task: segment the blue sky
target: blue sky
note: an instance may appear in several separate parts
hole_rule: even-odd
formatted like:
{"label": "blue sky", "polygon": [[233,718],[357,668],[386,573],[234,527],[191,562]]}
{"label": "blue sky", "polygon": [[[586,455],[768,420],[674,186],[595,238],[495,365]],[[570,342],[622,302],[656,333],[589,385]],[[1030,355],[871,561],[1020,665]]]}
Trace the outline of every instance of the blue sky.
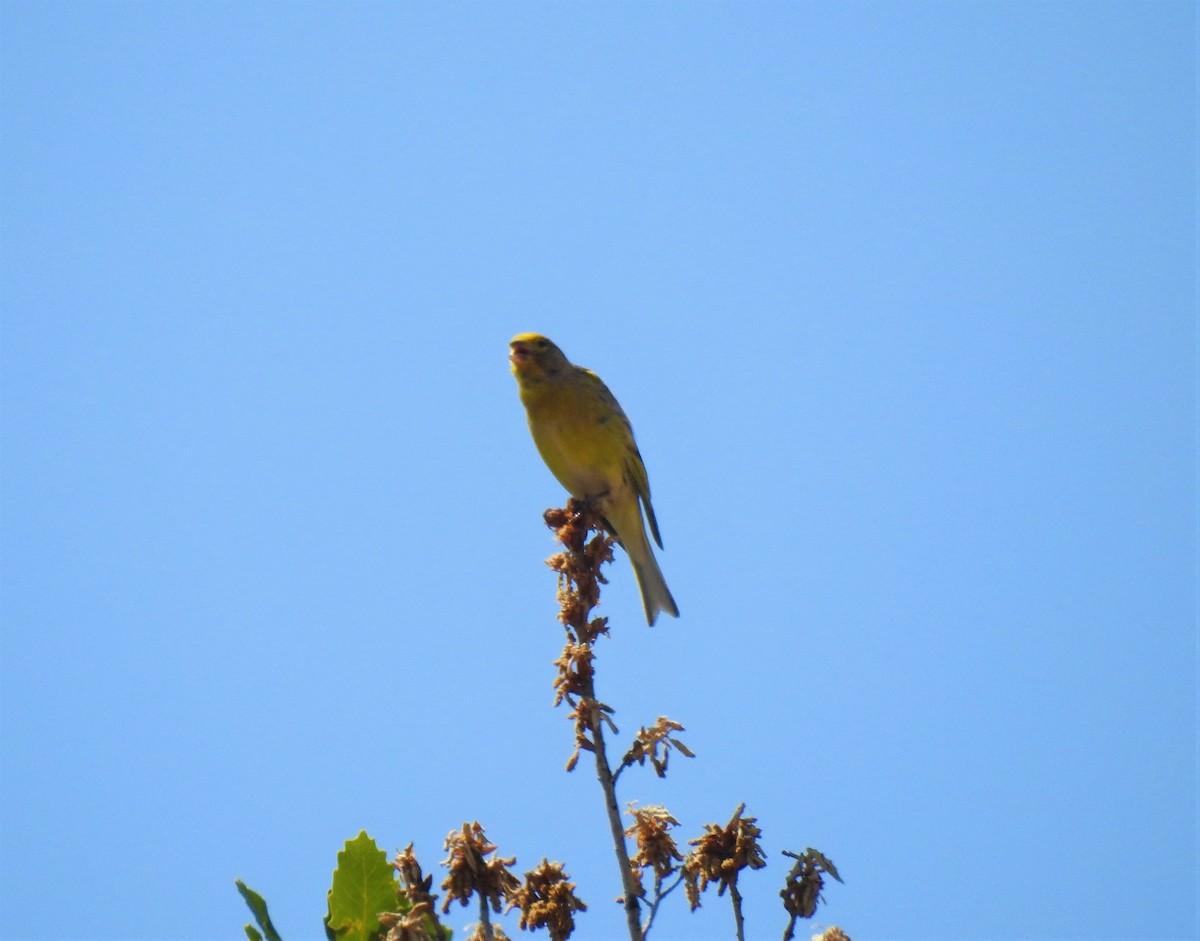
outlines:
{"label": "blue sky", "polygon": [[[234,877],[263,892],[286,939],[318,938],[329,875],[342,842],[364,828],[390,853],[410,842],[433,870],[447,831],[475,818],[522,869],[561,858],[590,905],[576,938],[619,938],[618,890],[597,785],[586,768],[563,774],[572,733],[549,688],[561,641],[541,511],[564,497],[530,443],[505,356],[513,333],[539,330],[606,379],[637,427],[666,547],[659,559],[684,616],[646,628],[626,561],[618,558],[603,603],[614,633],[601,652],[599,684],[626,736],[663,713],[683,723],[696,760],[675,762],[667,782],[627,774],[620,799],[667,804],[689,838],[745,801],[762,826],[770,866],[744,881],[751,937],[781,936],[782,849],[821,848],[844,874],[817,918],[862,939],[1178,939],[1197,933],[1196,340],[1196,12],[1193,3],[503,4],[25,3],[0,3],[3,289],[3,574],[0,932],[5,939],[232,938],[246,919]],[[710,896],[695,916],[669,907],[651,938],[731,938],[726,902]]]}

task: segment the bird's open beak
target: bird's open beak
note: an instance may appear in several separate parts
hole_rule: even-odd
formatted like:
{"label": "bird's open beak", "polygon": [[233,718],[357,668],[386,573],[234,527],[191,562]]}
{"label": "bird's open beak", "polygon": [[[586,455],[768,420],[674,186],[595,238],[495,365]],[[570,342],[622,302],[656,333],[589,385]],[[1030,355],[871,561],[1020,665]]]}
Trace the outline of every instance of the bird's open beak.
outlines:
{"label": "bird's open beak", "polygon": [[527,362],[530,358],[530,353],[528,348],[522,343],[511,343],[510,348],[511,352],[509,358],[512,363],[516,365],[521,365]]}

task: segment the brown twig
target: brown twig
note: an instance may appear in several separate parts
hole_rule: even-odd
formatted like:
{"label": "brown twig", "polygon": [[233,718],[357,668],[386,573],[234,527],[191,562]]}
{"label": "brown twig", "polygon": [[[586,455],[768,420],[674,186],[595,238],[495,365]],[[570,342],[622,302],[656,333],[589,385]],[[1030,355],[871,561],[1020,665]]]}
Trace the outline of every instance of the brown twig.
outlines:
{"label": "brown twig", "polygon": [[479,897],[480,933],[484,941],[495,941],[495,937],[491,927],[488,898],[480,892]]}
{"label": "brown twig", "polygon": [[664,889],[663,884],[672,875],[677,873],[684,858],[680,853],[671,831],[680,824],[662,805],[633,806],[632,802],[626,812],[635,821],[625,830],[626,836],[633,838],[638,850],[631,862],[640,884],[646,869],[654,872],[654,887],[649,906],[649,912],[642,925],[643,937],[648,935],[663,899],[684,880],[680,873],[671,885]]}
{"label": "brown twig", "polygon": [[662,901],[676,888],[683,882],[683,875],[678,875],[673,883],[665,889],[662,888],[663,876],[655,875],[654,893],[649,908],[649,912],[642,926],[643,937],[648,936]]}
{"label": "brown twig", "polygon": [[613,778],[606,755],[601,722],[593,720],[592,728],[594,739],[597,776],[605,796],[605,803],[617,861],[620,868],[624,892],[623,903],[631,941],[643,941],[644,936],[641,928],[638,887],[634,879],[620,818]]}
{"label": "brown twig", "polygon": [[735,919],[736,933],[737,941],[745,941],[744,932],[744,920],[742,912],[742,898],[735,882],[730,887],[730,893],[732,906]]}
{"label": "brown twig", "polygon": [[[608,630],[605,618],[590,619],[591,612],[599,601],[599,586],[605,581],[600,570],[604,563],[612,560],[612,541],[604,532],[602,523],[584,502],[571,499],[565,509],[548,510],[544,517],[565,549],[547,562],[559,575],[560,619],[568,635],[563,657],[557,662],[560,671],[555,683],[557,703],[565,700],[573,706],[571,717],[575,723],[576,747],[567,767],[572,770],[582,749],[594,754],[597,778],[601,786],[624,894],[622,900],[631,941],[643,941],[639,904],[642,890],[631,866],[615,790],[615,778],[606,753],[604,726],[617,730],[610,717],[612,709],[597,699],[595,690],[593,643]],[[592,532],[597,534],[589,541],[587,537]]]}

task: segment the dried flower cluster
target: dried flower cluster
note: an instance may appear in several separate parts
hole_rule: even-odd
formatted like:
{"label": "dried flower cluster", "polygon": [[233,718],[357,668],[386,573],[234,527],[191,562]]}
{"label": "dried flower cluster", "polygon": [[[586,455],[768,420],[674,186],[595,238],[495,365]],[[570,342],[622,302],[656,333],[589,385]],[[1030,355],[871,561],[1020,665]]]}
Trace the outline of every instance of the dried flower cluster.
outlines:
{"label": "dried flower cluster", "polygon": [[[433,914],[429,906],[423,903],[404,913],[381,913],[378,917],[380,925],[387,929],[383,941],[430,941],[431,936],[428,930],[429,919]],[[446,937],[439,925],[437,937]]]}
{"label": "dried flower cluster", "polygon": [[649,759],[658,777],[665,777],[667,769],[670,750],[673,747],[687,757],[694,757],[694,753],[670,733],[684,731],[684,726],[661,715],[649,730],[644,727],[639,730],[631,747],[624,757],[617,773],[634,763],[643,764]]}
{"label": "dried flower cluster", "polygon": [[405,849],[399,852],[392,864],[400,878],[401,890],[406,898],[415,906],[425,904],[432,908],[437,896],[430,893],[433,876],[424,876],[413,851],[413,846],[411,842]]}
{"label": "dried flower cluster", "polygon": [[784,938],[789,939],[793,936],[795,923],[798,918],[811,918],[815,912],[824,883],[823,872],[838,881],[842,881],[833,863],[820,852],[810,847],[802,856],[785,850],[784,855],[796,860],[780,893],[785,909],[791,917]]}
{"label": "dried flower cluster", "polygon": [[704,836],[688,842],[695,847],[688,855],[683,866],[686,892],[692,911],[700,906],[700,896],[711,882],[718,883],[718,895],[723,895],[727,888],[736,889],[739,874],[744,868],[761,869],[767,864],[758,841],[761,831],[756,825],[756,818],[741,816],[745,805],[741,803],[727,825],[706,824]]}
{"label": "dried flower cluster", "polygon": [[[555,706],[565,701],[572,707],[569,717],[574,723],[575,747],[566,764],[566,771],[574,770],[582,751],[595,751],[598,726],[603,722],[616,733],[616,727],[611,718],[612,709],[595,698],[593,642],[608,631],[606,618],[588,619],[591,611],[599,602],[599,585],[605,581],[600,571],[601,566],[613,559],[613,540],[603,532],[601,523],[584,502],[571,499],[565,509],[550,509],[543,516],[565,550],[548,559],[547,563],[558,575],[559,620],[564,624],[567,636],[562,655],[554,662],[559,672],[554,682]],[[586,538],[593,529],[596,534],[590,541]]]}
{"label": "dried flower cluster", "polygon": [[[548,929],[552,941],[567,941],[575,928],[574,913],[587,910],[586,904],[575,895],[575,888],[560,863],[544,860],[520,882],[509,870],[516,860],[497,856],[497,847],[488,840],[481,825],[476,821],[450,833],[444,843],[450,855],[441,863],[450,870],[441,887],[448,893],[441,912],[447,913],[453,900],[457,900],[465,906],[473,894],[479,899],[481,918],[466,941],[509,941],[501,926],[490,923],[488,908],[499,914],[505,902],[505,911],[520,909],[520,926],[522,930]],[[434,905],[436,897],[430,893],[433,878],[424,876],[410,844],[396,856],[392,865],[401,878],[400,892],[414,905],[408,913],[386,913],[379,916],[379,921],[387,930],[383,941],[433,941],[449,937],[449,932],[439,923]]]}
{"label": "dried flower cluster", "polygon": [[[579,642],[590,643],[607,630],[605,617],[589,620],[590,612],[599,604],[600,584],[607,583],[600,570],[603,564],[613,561],[613,539],[605,534],[602,522],[583,501],[570,499],[566,507],[546,510],[544,519],[566,551],[547,559],[547,565],[558,574],[559,619]],[[597,534],[588,542],[587,535],[594,530]]]}
{"label": "dried flower cluster", "polygon": [[411,842],[406,848],[398,853],[392,865],[400,877],[400,891],[413,907],[406,913],[390,913],[380,916],[380,923],[389,929],[384,941],[426,941],[430,938],[429,927],[433,929],[433,937],[442,938],[448,934],[438,920],[435,906],[436,896],[431,893],[433,877],[424,875],[413,851]]}
{"label": "dried flower cluster", "polygon": [[443,914],[447,912],[455,899],[465,906],[472,895],[477,895],[498,914],[502,909],[502,903],[509,901],[520,882],[508,869],[515,863],[515,857],[504,858],[497,855],[487,860],[498,848],[487,840],[482,827],[477,821],[471,824],[464,823],[461,830],[450,832],[444,844],[449,854],[442,864],[450,870],[441,887],[447,894],[442,907]]}
{"label": "dried flower cluster", "polygon": [[611,718],[612,708],[596,699],[594,692],[594,654],[589,643],[577,643],[569,637],[561,657],[553,662],[560,672],[554,682],[556,706],[564,700],[573,707],[568,716],[574,724],[574,748],[566,765],[566,771],[572,771],[578,762],[581,751],[595,752],[596,727],[603,722],[616,734],[617,728]]}
{"label": "dried flower cluster", "polygon": [[519,927],[523,930],[547,929],[552,941],[567,941],[575,928],[574,915],[575,911],[586,911],[587,905],[575,895],[575,886],[564,871],[561,863],[552,863],[545,859],[536,869],[526,873],[524,885],[515,892],[509,908],[518,908],[521,912]]}
{"label": "dried flower cluster", "polygon": [[553,663],[559,670],[553,685],[555,692],[554,706],[559,706],[564,700],[573,706],[592,688],[594,676],[594,654],[590,644],[575,642],[569,639],[560,658]]}
{"label": "dried flower cluster", "polygon": [[674,873],[684,858],[679,852],[670,830],[679,825],[679,821],[668,812],[665,807],[654,805],[635,807],[631,803],[626,812],[634,819],[634,823],[625,830],[625,834],[634,839],[638,851],[631,859],[631,864],[637,871],[640,883],[642,873],[647,869],[652,870],[659,882]]}

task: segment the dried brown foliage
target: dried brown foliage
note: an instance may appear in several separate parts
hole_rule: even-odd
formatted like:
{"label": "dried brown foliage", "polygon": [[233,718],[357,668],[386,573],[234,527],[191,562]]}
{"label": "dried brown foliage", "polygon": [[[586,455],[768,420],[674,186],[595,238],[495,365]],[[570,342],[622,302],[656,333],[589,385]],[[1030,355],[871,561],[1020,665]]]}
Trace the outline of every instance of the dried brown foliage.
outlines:
{"label": "dried brown foliage", "polygon": [[[605,582],[599,567],[613,559],[613,540],[604,533],[600,522],[583,501],[571,500],[565,509],[547,510],[543,517],[565,549],[547,560],[547,565],[558,574],[559,619],[563,624],[567,635],[563,653],[554,663],[558,670],[554,685],[556,706],[565,701],[573,708],[568,717],[574,722],[575,747],[565,767],[569,772],[575,768],[581,751],[596,751],[596,727],[602,722],[616,732],[616,727],[611,718],[612,709],[595,698],[593,643],[602,635],[608,633],[607,619],[602,617],[589,620],[590,613],[599,602],[599,585]],[[595,536],[588,541],[588,532],[596,530]]]}
{"label": "dried brown foliage", "polygon": [[[379,915],[379,923],[387,929],[383,941],[430,941],[431,936],[428,929],[431,920],[436,925],[436,916],[428,903],[422,903],[415,906],[407,913],[383,913]],[[439,925],[435,937],[446,937]]]}
{"label": "dried brown foliage", "polygon": [[666,776],[669,754],[672,747],[687,757],[694,757],[694,753],[678,739],[673,736],[673,732],[684,731],[684,726],[661,715],[650,729],[643,727],[638,732],[632,745],[623,758],[618,773],[624,768],[636,764],[644,764],[648,758],[659,778]]}
{"label": "dried brown foliage", "polygon": [[406,848],[398,853],[392,864],[399,876],[402,894],[415,906],[424,904],[432,909],[436,901],[436,895],[431,894],[433,876],[424,876],[413,850],[413,846],[411,842]]}
{"label": "dried brown foliage", "polygon": [[[547,510],[544,517],[564,549],[546,561],[558,578],[559,619],[567,632],[563,652],[555,662],[554,705],[568,703],[576,740],[566,770],[573,770],[582,752],[593,752],[622,876],[623,904],[632,941],[643,941],[664,899],[682,883],[693,911],[700,906],[701,894],[713,883],[731,899],[738,941],[744,941],[744,922],[738,880],[742,871],[766,866],[756,818],[744,816],[742,803],[726,825],[706,824],[704,835],[690,841],[691,851],[682,855],[672,832],[680,823],[663,806],[627,807],[633,822],[623,830],[616,798],[616,778],[627,768],[649,762],[658,777],[665,777],[672,750],[694,758],[693,752],[676,736],[685,726],[664,716],[638,731],[614,773],[605,754],[604,729],[617,733],[612,709],[595,697],[595,641],[609,633],[607,618],[590,616],[600,600],[601,566],[612,561],[614,540],[605,532],[603,520],[585,502],[572,499],[564,509]],[[501,857],[477,821],[450,833],[445,840],[447,875],[440,887],[447,893],[440,911],[447,913],[455,899],[465,906],[475,895],[481,918],[465,941],[509,941],[503,930],[490,922],[489,912],[519,910],[521,930],[547,929],[551,941],[567,941],[575,929],[574,913],[588,910],[560,863],[544,860],[520,882],[510,871],[517,859]],[[386,941],[440,941],[449,934],[438,921],[432,876],[424,875],[410,844],[392,861],[411,911],[380,915]],[[841,882],[832,861],[811,847],[802,855],[784,851],[796,861],[779,895],[790,918],[783,941],[794,939],[796,920],[814,915],[827,875]],[[833,927],[812,941],[851,941],[839,928]],[[642,883],[647,872],[654,874],[652,893]],[[630,858],[626,839],[633,839],[637,852]],[[648,913],[643,925],[639,905]]]}
{"label": "dried brown foliage", "polygon": [[783,938],[788,941],[794,936],[794,926],[798,918],[811,918],[815,912],[824,884],[823,874],[827,874],[838,881],[842,881],[833,863],[820,852],[809,847],[803,855],[784,850],[784,855],[796,860],[780,893],[785,909],[791,917]]}
{"label": "dried brown foliage", "polygon": [[497,846],[488,841],[480,824],[476,822],[470,824],[464,823],[461,830],[451,831],[446,838],[445,847],[450,853],[443,863],[450,871],[440,887],[447,893],[442,909],[443,913],[448,912],[452,902],[457,900],[465,907],[473,894],[477,895],[496,913],[501,912],[503,903],[508,901],[521,882],[508,870],[515,862],[515,857],[504,858],[497,855],[487,858],[496,852]]}
{"label": "dried brown foliage", "polygon": [[738,877],[743,868],[760,869],[767,864],[758,841],[761,831],[756,824],[756,818],[742,816],[745,805],[741,803],[727,825],[705,824],[705,835],[688,842],[695,847],[688,855],[683,865],[686,892],[692,911],[699,907],[701,895],[712,882],[718,883],[718,895],[723,895],[727,888],[736,888]]}
{"label": "dried brown foliage", "polygon": [[[591,644],[600,634],[607,633],[607,618],[588,619],[591,612],[599,603],[600,585],[607,582],[600,570],[602,565],[612,561],[614,540],[605,533],[601,522],[584,502],[571,499],[566,508],[546,510],[543,518],[565,550],[547,559],[547,565],[558,574],[559,619],[578,641]],[[587,535],[594,530],[596,535],[589,541]]]}
{"label": "dried brown foliage", "polygon": [[680,824],[663,806],[651,805],[637,807],[630,805],[626,812],[635,820],[625,831],[626,835],[634,839],[639,851],[631,858],[631,864],[640,874],[647,869],[651,869],[660,881],[675,872],[684,858],[679,852],[670,830]]}
{"label": "dried brown foliage", "polygon": [[429,941],[430,937],[439,939],[447,937],[449,933],[440,923],[435,908],[436,896],[431,893],[433,877],[424,875],[413,851],[412,843],[398,853],[392,863],[400,878],[400,893],[413,905],[408,913],[387,913],[380,916],[380,923],[388,928],[384,941]]}
{"label": "dried brown foliage", "polygon": [[586,911],[587,905],[575,895],[575,886],[563,870],[561,863],[552,863],[543,858],[542,864],[525,874],[525,882],[514,894],[509,908],[518,908],[521,912],[519,927],[523,930],[547,929],[552,941],[566,941],[571,935],[575,927],[574,916],[575,911]]}
{"label": "dried brown foliage", "polygon": [[[649,763],[659,777],[666,777],[672,749],[692,758],[695,754],[674,734],[685,730],[683,725],[662,715],[651,727],[641,727],[614,773],[605,754],[604,729],[617,733],[612,709],[596,697],[596,640],[609,633],[607,618],[590,616],[600,600],[601,566],[613,560],[613,540],[604,532],[604,522],[585,502],[571,499],[565,508],[548,510],[543,517],[564,549],[546,561],[558,577],[559,619],[567,632],[563,652],[555,662],[554,704],[568,703],[574,728],[574,748],[565,767],[574,770],[582,752],[594,753],[622,876],[624,905],[631,939],[641,939],[652,925],[661,901],[683,881],[691,909],[699,907],[701,894],[714,882],[720,896],[729,891],[739,940],[745,935],[737,877],[745,869],[762,869],[767,863],[758,841],[761,834],[754,817],[743,817],[744,803],[726,825],[708,824],[687,855],[681,855],[670,830],[679,824],[663,807],[630,808],[634,823],[622,830],[614,782],[626,768]],[[791,919],[788,940],[800,911],[812,912],[819,896],[821,871],[837,876],[824,856],[806,857],[825,868],[794,870],[782,894]],[[654,872],[653,892],[649,894],[643,880],[646,871]],[[645,925],[640,924],[639,902],[649,905]],[[637,853],[629,858],[626,837],[635,840]],[[522,927],[535,924],[523,911]],[[676,878],[667,886],[664,881],[674,874]]]}

